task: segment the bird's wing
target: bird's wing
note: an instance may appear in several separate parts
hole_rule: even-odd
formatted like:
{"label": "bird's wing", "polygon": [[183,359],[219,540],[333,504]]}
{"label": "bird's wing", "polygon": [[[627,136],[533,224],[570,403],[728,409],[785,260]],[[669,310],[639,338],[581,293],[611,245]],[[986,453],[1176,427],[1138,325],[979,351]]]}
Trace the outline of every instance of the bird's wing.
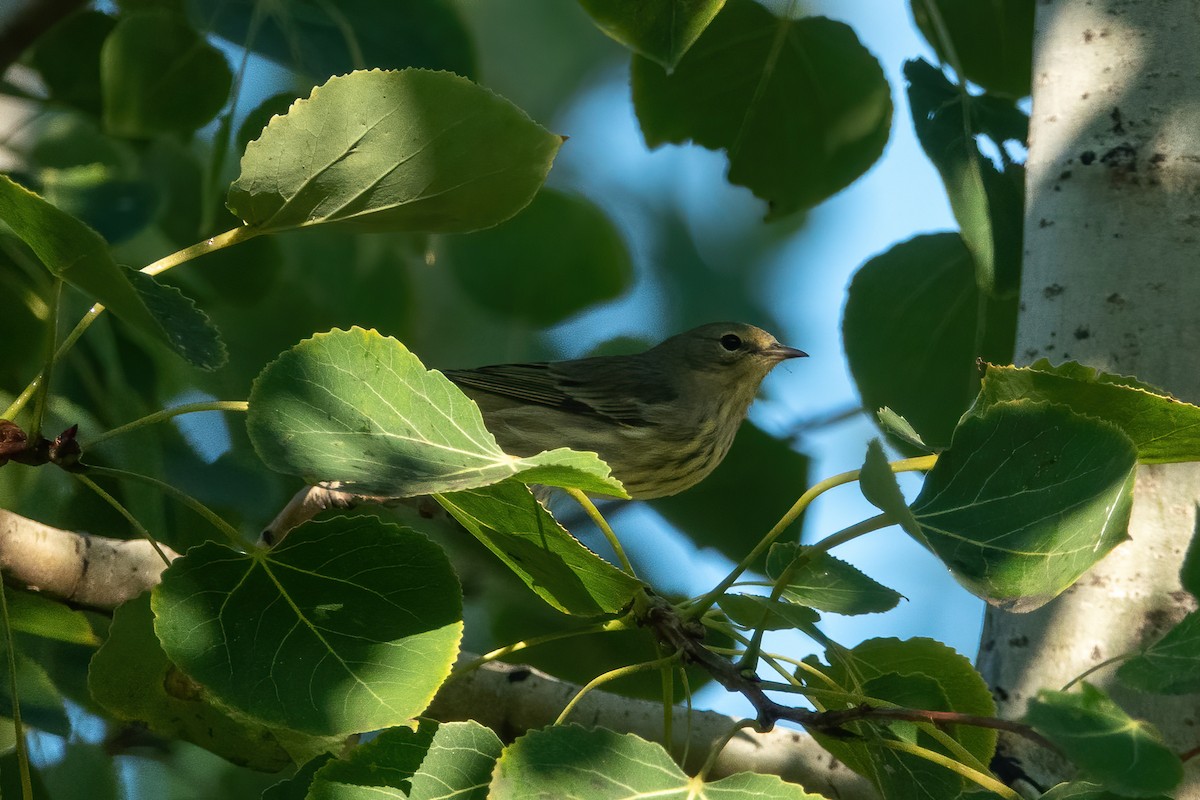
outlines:
{"label": "bird's wing", "polygon": [[583,371],[571,367],[574,362],[546,363],[535,363],[496,365],[464,370],[447,370],[443,373],[452,381],[460,386],[527,403],[547,406],[567,412],[604,418],[625,425],[650,425],[645,414],[645,404],[668,400],[659,387],[652,387],[648,397],[645,383],[638,383],[629,376],[610,370],[588,370],[596,374],[585,377]]}

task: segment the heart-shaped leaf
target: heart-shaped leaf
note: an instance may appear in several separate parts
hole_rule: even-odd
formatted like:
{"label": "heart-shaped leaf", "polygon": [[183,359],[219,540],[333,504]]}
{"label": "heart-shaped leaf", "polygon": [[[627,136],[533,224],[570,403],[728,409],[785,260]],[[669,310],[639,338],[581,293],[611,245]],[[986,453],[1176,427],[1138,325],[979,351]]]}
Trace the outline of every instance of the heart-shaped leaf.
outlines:
{"label": "heart-shaped leaf", "polygon": [[170,660],[225,704],[260,722],[320,736],[342,735],[403,724],[423,710],[451,669],[462,632],[460,588],[445,554],[422,534],[366,516],[344,517],[302,525],[274,550],[240,553],[212,541],[194,548],[168,568],[152,596],[156,631]]}
{"label": "heart-shaped leaf", "polygon": [[1016,611],[1033,610],[1059,594],[1126,537],[1137,461],[1133,444],[1119,428],[1101,420],[1077,414],[1062,406],[1024,402],[995,405],[981,416],[967,416],[957,428],[950,448],[940,455],[911,508],[920,526],[920,540],[939,557],[966,588],[990,603]]}

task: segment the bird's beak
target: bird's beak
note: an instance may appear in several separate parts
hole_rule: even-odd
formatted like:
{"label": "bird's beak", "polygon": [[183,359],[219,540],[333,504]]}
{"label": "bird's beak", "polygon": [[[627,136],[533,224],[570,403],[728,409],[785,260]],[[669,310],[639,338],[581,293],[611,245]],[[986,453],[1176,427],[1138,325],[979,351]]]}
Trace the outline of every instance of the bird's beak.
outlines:
{"label": "bird's beak", "polygon": [[808,357],[807,353],[801,350],[783,345],[776,342],[761,351],[764,355],[777,361],[781,361],[793,358]]}

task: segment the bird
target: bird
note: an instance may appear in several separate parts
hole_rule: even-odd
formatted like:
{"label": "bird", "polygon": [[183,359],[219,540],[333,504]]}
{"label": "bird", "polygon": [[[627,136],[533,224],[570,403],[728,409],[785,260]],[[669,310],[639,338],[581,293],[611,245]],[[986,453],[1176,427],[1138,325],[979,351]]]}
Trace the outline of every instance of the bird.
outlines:
{"label": "bird", "polygon": [[501,364],[442,372],[478,405],[485,425],[504,451],[519,458],[560,447],[595,453],[606,462],[632,499],[650,499],[680,493],[706,478],[725,457],[763,379],[781,361],[808,356],[804,351],[783,345],[764,329],[743,323],[719,322],[702,325],[671,337],[641,353],[548,362]]}

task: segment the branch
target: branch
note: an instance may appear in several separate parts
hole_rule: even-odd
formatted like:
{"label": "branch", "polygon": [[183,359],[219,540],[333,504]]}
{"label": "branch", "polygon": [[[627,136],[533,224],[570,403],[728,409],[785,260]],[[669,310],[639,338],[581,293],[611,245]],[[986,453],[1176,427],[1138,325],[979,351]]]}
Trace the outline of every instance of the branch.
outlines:
{"label": "branch", "polygon": [[[581,687],[528,667],[495,662],[446,682],[424,714],[440,721],[475,720],[493,729],[506,742],[528,731],[550,725]],[[744,770],[777,775],[785,780],[803,785],[807,791],[847,800],[879,797],[871,783],[843,765],[803,732],[778,727],[767,733],[740,730],[722,751],[709,775],[714,778]],[[583,723],[636,734],[651,741],[663,741],[663,705],[658,702],[633,699],[595,690],[582,698],[569,718]],[[711,711],[692,711],[677,705],[673,710],[671,751],[676,757],[687,751],[682,766],[692,775],[700,768],[711,750],[740,720]],[[462,664],[473,658],[464,652],[458,663]]]}
{"label": "branch", "polygon": [[[121,540],[62,530],[26,518],[0,508],[0,569],[7,579],[30,590],[42,592],[65,602],[102,610],[109,610],[157,585],[166,566],[150,542],[141,539]],[[171,560],[180,554],[160,544],[163,553]]]}

